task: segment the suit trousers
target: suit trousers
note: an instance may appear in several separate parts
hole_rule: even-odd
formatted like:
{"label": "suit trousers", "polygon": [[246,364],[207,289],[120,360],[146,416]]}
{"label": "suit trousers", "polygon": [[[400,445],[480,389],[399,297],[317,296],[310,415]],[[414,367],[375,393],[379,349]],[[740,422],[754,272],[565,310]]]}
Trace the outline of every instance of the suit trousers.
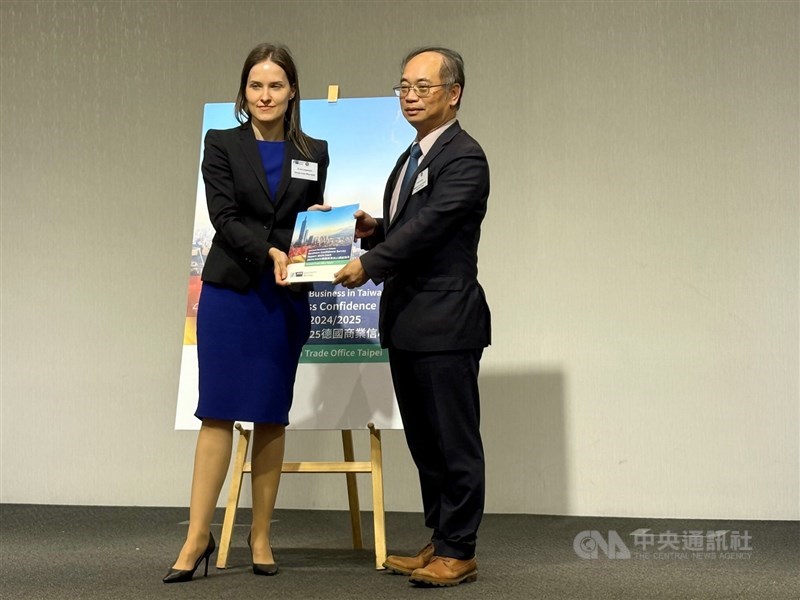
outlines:
{"label": "suit trousers", "polygon": [[479,428],[480,416],[478,381],[479,363],[483,349],[442,352],[414,352],[389,348],[389,355],[392,377],[408,445],[419,474],[426,527],[433,530],[432,539],[436,555],[467,559],[474,557],[478,529],[484,510],[485,486],[484,452]]}

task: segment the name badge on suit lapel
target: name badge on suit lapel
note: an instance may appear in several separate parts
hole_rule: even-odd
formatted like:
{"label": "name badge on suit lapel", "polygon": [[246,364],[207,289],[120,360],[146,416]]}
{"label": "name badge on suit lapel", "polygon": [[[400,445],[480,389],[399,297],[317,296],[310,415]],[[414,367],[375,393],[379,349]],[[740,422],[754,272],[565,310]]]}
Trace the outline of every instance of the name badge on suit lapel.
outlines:
{"label": "name badge on suit lapel", "polygon": [[417,177],[411,193],[412,195],[424,188],[428,185],[428,170],[426,167]]}
{"label": "name badge on suit lapel", "polygon": [[291,169],[291,178],[302,179],[312,181],[318,181],[318,164],[315,162],[296,160],[292,160]]}

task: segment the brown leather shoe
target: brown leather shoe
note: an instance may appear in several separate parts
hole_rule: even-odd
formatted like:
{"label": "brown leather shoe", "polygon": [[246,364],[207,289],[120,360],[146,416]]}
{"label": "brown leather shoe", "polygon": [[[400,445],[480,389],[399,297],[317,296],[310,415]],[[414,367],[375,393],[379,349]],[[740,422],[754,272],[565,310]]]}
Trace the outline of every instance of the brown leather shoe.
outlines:
{"label": "brown leather shoe", "polygon": [[461,560],[449,557],[434,556],[426,567],[414,570],[409,579],[412,584],[423,586],[454,586],[464,582],[473,582],[477,580],[477,563],[475,558],[467,560]]}
{"label": "brown leather shoe", "polygon": [[434,548],[432,543],[428,543],[425,547],[420,550],[416,555],[412,557],[392,555],[388,556],[383,565],[387,570],[404,575],[411,575],[414,570],[425,567],[431,560],[434,554]]}

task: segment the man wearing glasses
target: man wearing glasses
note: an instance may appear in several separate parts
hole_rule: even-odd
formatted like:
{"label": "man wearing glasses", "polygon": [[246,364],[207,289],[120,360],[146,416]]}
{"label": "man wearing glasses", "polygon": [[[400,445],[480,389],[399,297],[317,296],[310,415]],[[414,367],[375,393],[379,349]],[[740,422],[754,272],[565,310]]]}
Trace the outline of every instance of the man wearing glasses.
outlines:
{"label": "man wearing glasses", "polygon": [[477,250],[489,192],[489,168],[483,149],[460,126],[456,118],[465,84],[462,58],[457,52],[441,47],[424,47],[411,52],[404,61],[401,82],[395,87],[405,119],[418,131],[415,142],[399,159],[388,180],[384,198],[384,218],[376,219],[358,210],[356,232],[369,251],[337,272],[335,282],[352,289],[370,280],[384,283],[380,312],[381,344],[388,349],[392,377],[409,448],[419,472],[426,526],[432,530],[431,541],[416,556],[389,556],[384,566],[394,572],[407,575],[413,584],[425,586],[449,586],[477,580],[476,538],[484,507],[484,457],[479,425],[478,370],[483,348],[490,344],[490,312],[477,277]]}

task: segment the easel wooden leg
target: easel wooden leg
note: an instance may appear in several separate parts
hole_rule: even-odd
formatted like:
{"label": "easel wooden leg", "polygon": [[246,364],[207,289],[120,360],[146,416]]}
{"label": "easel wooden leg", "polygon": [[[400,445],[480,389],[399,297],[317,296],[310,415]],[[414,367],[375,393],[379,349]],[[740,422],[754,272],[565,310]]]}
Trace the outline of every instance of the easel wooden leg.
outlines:
{"label": "easel wooden leg", "polygon": [[384,501],[382,466],[381,432],[375,428],[374,424],[369,423],[370,441],[371,474],[373,505],[376,569],[384,569],[383,564],[386,559],[387,551],[386,547]]}
{"label": "easel wooden leg", "polygon": [[[282,473],[345,473],[347,478],[348,496],[354,549],[363,549],[360,509],[356,477],[356,473],[367,473],[371,474],[373,507],[376,569],[382,569],[386,558],[385,518],[384,509],[381,434],[370,422],[370,461],[355,461],[352,436],[352,430],[342,430],[344,462],[283,462]],[[252,432],[244,429],[238,422],[236,428],[240,434],[232,473],[230,490],[222,530],[217,561],[217,568],[223,569],[227,567],[227,562],[241,490],[243,475],[251,471],[251,464],[246,461]]]}
{"label": "easel wooden leg", "polygon": [[[350,473],[346,473],[347,487],[353,542],[354,549],[363,549],[362,531],[360,509],[357,484],[356,473]],[[343,451],[345,462],[355,462],[354,453],[352,430],[342,430]]]}
{"label": "easel wooden leg", "polygon": [[229,495],[224,518],[216,566],[220,569],[226,568],[233,530],[236,518],[236,513],[240,497],[243,474],[246,470],[246,459],[252,431],[245,430],[238,422],[235,427],[240,433],[232,474]]}

